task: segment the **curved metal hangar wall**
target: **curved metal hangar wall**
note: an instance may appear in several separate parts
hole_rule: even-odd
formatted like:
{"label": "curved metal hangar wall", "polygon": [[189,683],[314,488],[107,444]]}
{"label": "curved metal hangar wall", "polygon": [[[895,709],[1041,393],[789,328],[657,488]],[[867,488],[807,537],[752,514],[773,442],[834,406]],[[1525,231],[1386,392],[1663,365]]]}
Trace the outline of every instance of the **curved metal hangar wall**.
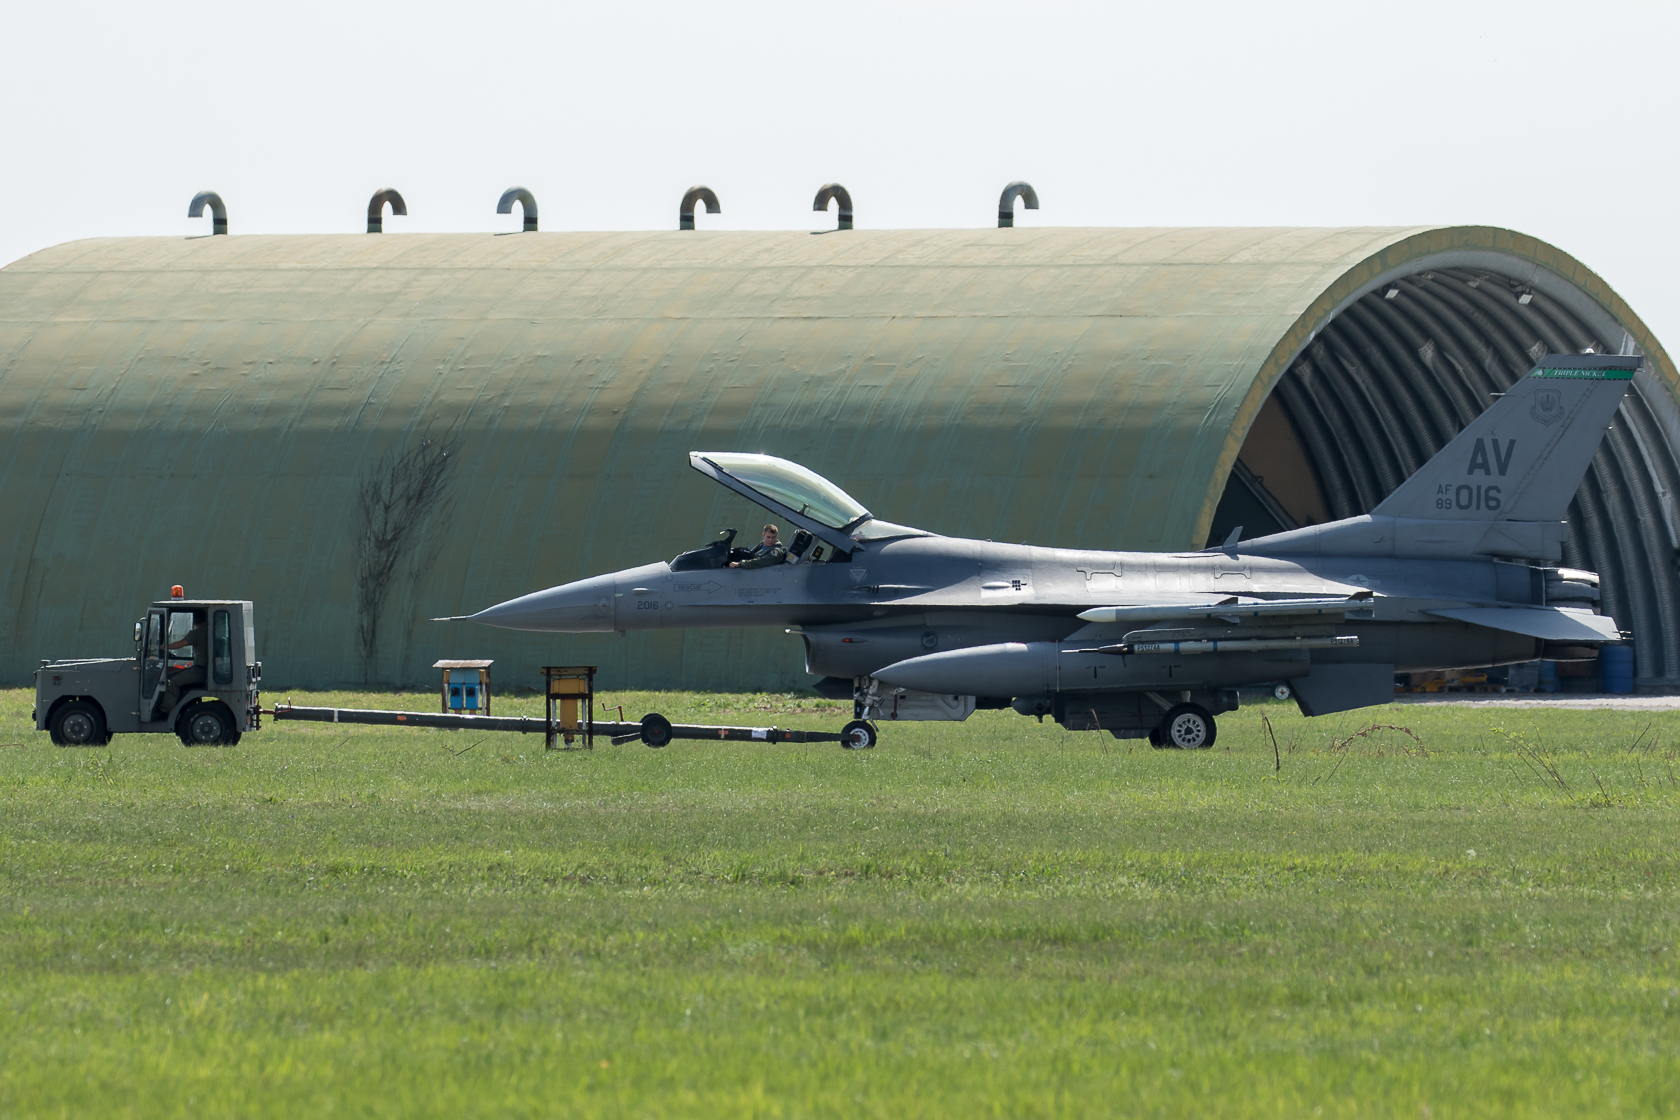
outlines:
{"label": "curved metal hangar wall", "polygon": [[808,233],[664,232],[102,239],[58,246],[0,270],[0,472],[11,528],[0,540],[0,678],[22,683],[41,657],[123,652],[139,607],[181,582],[192,595],[253,598],[270,683],[428,682],[437,657],[495,656],[502,684],[531,683],[540,663],[601,663],[606,686],[793,687],[805,684],[799,642],[778,632],[717,631],[561,637],[424,621],[698,546],[725,524],[751,531],[761,514],[685,466],[695,447],[764,451],[796,460],[833,479],[884,518],[946,533],[1066,546],[1160,550],[1195,548],[1241,522],[1247,535],[1367,511],[1546,351],[1636,351],[1648,359],[1574,505],[1569,563],[1602,572],[1608,608],[1636,635],[1637,676],[1647,688],[1680,681],[1675,560],[1680,425],[1675,368],[1651,334],[1600,278],[1554,247],[1507,230],[1472,229],[1011,229]]}

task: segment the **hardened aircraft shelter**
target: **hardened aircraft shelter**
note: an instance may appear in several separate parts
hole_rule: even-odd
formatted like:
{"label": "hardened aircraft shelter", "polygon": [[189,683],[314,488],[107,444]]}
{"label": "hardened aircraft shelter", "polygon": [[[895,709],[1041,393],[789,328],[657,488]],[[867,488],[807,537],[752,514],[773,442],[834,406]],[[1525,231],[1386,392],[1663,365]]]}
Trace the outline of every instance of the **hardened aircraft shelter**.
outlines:
{"label": "hardened aircraft shelter", "polygon": [[294,685],[430,682],[438,658],[494,657],[500,665],[601,664],[602,687],[791,688],[805,685],[799,641],[776,630],[557,636],[426,621],[702,545],[726,525],[756,536],[756,510],[686,467],[690,449],[761,451],[795,460],[834,480],[884,518],[938,532],[1049,545],[1148,550],[1193,550],[1241,523],[1247,536],[1367,512],[1545,352],[1642,354],[1646,360],[1573,504],[1565,564],[1602,573],[1605,610],[1633,633],[1638,688],[1680,684],[1676,562],[1680,383],[1668,354],[1606,282],[1556,247],[1498,228],[1036,228],[965,230],[334,235],[94,239],[54,247],[0,269],[0,474],[10,530],[0,538],[0,681],[23,684],[41,657],[125,653],[138,609],[180,582],[190,595],[256,601],[268,681]]}

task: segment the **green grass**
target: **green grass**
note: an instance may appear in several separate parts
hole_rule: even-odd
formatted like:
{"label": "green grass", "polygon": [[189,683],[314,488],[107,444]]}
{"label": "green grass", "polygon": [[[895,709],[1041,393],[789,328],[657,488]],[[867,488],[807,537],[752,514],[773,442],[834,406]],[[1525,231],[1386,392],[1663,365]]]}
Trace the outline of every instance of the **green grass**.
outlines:
{"label": "green grass", "polygon": [[[0,1117],[57,1116],[1265,1116],[1672,1116],[1680,1112],[1679,714],[1393,707],[1310,721],[1275,703],[1224,716],[1210,752],[1166,753],[1005,713],[980,713],[964,724],[886,726],[880,747],[683,743],[546,754],[538,737],[272,723],[234,748],[188,751],[172,738],[122,736],[108,750],[58,750],[28,724],[29,693],[0,692]],[[850,707],[788,697],[625,694],[626,715],[838,729]],[[297,703],[429,708],[431,695],[294,694]],[[1391,729],[1347,739],[1370,723],[1407,725],[1422,743]],[[528,698],[498,700],[498,710],[536,712]]]}

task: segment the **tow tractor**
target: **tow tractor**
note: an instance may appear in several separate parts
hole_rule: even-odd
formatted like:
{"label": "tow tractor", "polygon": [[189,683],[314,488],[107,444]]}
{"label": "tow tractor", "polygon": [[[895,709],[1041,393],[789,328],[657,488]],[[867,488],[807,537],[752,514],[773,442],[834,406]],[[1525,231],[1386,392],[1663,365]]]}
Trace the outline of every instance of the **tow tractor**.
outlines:
{"label": "tow tractor", "polygon": [[260,729],[259,688],[262,664],[256,660],[253,603],[247,600],[186,600],[181,585],[175,585],[168,600],[154,602],[134,626],[135,652],[131,657],[43,660],[36,674],[35,724],[61,746],[103,746],[117,733],[174,733],[188,746],[233,745],[246,732]]}
{"label": "tow tractor", "polygon": [[592,747],[595,736],[607,736],[616,745],[638,740],[651,747],[663,747],[675,739],[784,742],[837,742],[850,749],[873,747],[877,737],[872,725],[855,719],[839,733],[776,728],[673,724],[655,712],[637,723],[595,721],[592,683],[581,714],[575,701],[556,719],[556,704],[551,700],[546,718],[489,716],[277,705],[265,712],[259,705],[262,664],[257,659],[252,601],[186,599],[181,585],[175,585],[170,599],[154,602],[134,627],[135,652],[132,657],[43,660],[36,674],[35,725],[60,746],[104,746],[118,733],[174,733],[188,747],[234,745],[246,731],[258,731],[265,713],[275,719],[396,726],[543,733],[550,749],[579,740]]}

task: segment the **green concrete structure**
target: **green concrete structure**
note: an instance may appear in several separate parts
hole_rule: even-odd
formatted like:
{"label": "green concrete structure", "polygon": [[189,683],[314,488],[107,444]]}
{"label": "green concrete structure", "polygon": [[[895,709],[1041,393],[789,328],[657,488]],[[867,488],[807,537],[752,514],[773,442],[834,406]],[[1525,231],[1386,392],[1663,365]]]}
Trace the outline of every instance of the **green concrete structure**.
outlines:
{"label": "green concrete structure", "polygon": [[715,231],[94,239],[57,246],[0,269],[0,482],[11,530],[0,537],[0,681],[21,684],[41,658],[126,652],[134,616],[176,582],[191,596],[254,599],[268,684],[429,683],[438,658],[495,657],[503,684],[535,684],[540,664],[601,664],[601,687],[792,688],[806,684],[798,639],[775,632],[552,636],[431,622],[581,576],[675,555],[730,525],[754,535],[759,512],[686,468],[689,449],[762,451],[796,460],[837,482],[884,518],[940,532],[1061,546],[1182,551],[1242,520],[1246,535],[1366,511],[1546,351],[1595,349],[1647,356],[1622,415],[1577,497],[1568,563],[1604,573],[1606,607],[1636,633],[1636,674],[1643,688],[1680,683],[1675,562],[1680,424],[1674,363],[1605,282],[1555,247],[1509,230],[1469,227],[1318,229],[1009,229],[768,233]]}

